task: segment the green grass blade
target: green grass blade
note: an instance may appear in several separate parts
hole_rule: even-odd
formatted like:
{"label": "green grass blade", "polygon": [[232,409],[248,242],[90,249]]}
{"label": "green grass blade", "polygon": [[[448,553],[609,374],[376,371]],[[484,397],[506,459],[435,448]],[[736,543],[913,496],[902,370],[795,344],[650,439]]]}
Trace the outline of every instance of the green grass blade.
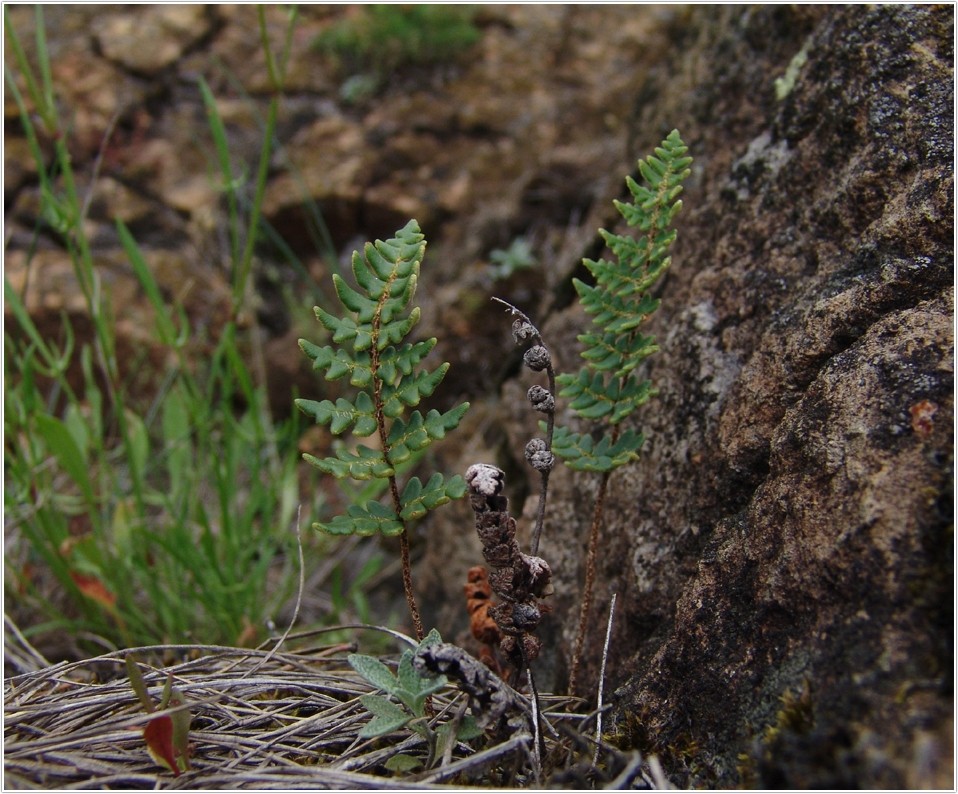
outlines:
{"label": "green grass blade", "polygon": [[35,417],[37,430],[42,437],[47,446],[65,472],[80,488],[87,503],[92,506],[95,502],[94,490],[89,477],[87,461],[76,444],[67,426],[60,420],[52,416],[41,414]]}
{"label": "green grass blade", "polygon": [[239,236],[240,222],[235,179],[232,168],[226,131],[212,92],[204,79],[200,78],[198,84],[207,116],[207,121],[212,137],[222,180],[222,189],[227,197],[229,222],[228,220],[231,258],[234,268],[238,265],[240,258],[240,247]]}
{"label": "green grass blade", "polygon": [[158,338],[163,345],[173,348],[177,347],[182,342],[178,338],[175,326],[170,315],[170,308],[164,300],[156,281],[142,254],[141,250],[127,227],[121,220],[117,219],[116,224],[121,244],[138,280],[155,312],[155,321]]}

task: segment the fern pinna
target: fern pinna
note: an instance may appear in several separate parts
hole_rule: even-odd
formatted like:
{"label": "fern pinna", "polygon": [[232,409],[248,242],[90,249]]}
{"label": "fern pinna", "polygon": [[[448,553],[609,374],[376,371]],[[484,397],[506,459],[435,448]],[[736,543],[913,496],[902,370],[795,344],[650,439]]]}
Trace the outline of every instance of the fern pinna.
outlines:
{"label": "fern pinna", "polygon": [[660,303],[649,291],[670,265],[669,250],[677,235],[670,225],[683,204],[678,198],[692,162],[677,130],[673,130],[649,158],[637,161],[642,184],[631,177],[625,179],[633,200],[629,203],[614,201],[617,209],[629,225],[640,231],[636,238],[599,230],[612,255],[611,259],[582,260],[596,282],[593,286],[575,278],[574,283],[584,310],[592,316],[592,330],[577,337],[584,347],[581,355],[585,363],[577,374],[558,375],[559,396],[572,400],[570,406],[583,420],[604,422],[606,429],[597,441],[591,432],[577,433],[563,427],[556,428],[552,451],[574,470],[602,472],[602,480],[594,508],[578,632],[570,674],[570,689],[573,693],[591,602],[599,528],[607,482],[612,471],[636,459],[645,437],[638,431],[622,428],[622,422],[655,393],[649,381],[638,378],[634,369],[658,348],[653,338],[641,332],[642,324]]}
{"label": "fern pinna", "polygon": [[411,343],[404,340],[420,319],[420,309],[412,305],[426,244],[417,222],[413,219],[390,240],[366,244],[363,253],[353,252],[352,270],[357,290],[338,274],[333,276],[336,295],[347,312],[342,318],[316,306],[316,317],[332,335],[333,346],[319,346],[301,339],[298,344],[328,381],[346,378],[355,391],[354,399],[339,397],[336,401],[299,399],[295,403],[303,412],[338,435],[350,430],[356,438],[378,435],[377,444],[339,444],[333,456],[320,458],[304,453],[304,460],[339,479],[388,481],[389,505],[374,500],[350,506],[346,513],[314,527],[334,535],[353,534],[399,536],[404,588],[418,640],[425,636],[412,588],[407,525],[436,507],[463,496],[467,487],[462,477],[434,473],[425,484],[417,477],[410,477],[400,489],[396,468],[457,427],[470,404],[464,403],[445,412],[407,411],[434,392],[450,367],[447,362],[430,371],[420,365],[438,341],[434,338]]}

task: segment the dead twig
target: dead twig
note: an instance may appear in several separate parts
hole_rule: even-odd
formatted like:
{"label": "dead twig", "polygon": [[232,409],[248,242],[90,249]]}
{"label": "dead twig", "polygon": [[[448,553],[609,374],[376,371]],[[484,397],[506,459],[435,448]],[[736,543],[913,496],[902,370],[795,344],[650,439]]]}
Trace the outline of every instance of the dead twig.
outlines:
{"label": "dead twig", "polygon": [[616,601],[616,594],[613,593],[610,605],[609,614],[601,664],[597,695],[596,726],[596,747],[593,759],[593,764],[598,766],[599,749],[599,745],[602,735],[603,695],[606,669]]}

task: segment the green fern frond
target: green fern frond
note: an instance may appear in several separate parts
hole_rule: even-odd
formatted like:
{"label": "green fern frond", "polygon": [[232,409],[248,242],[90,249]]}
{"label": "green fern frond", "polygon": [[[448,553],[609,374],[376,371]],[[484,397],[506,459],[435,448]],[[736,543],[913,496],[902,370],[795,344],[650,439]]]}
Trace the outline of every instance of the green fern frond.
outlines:
{"label": "green fern frond", "polygon": [[349,478],[362,481],[373,479],[387,479],[395,475],[395,469],[392,463],[387,461],[380,450],[376,450],[362,445],[356,445],[356,453],[351,452],[343,447],[338,448],[334,457],[317,458],[307,453],[303,455],[304,459],[322,471],[339,479]]}
{"label": "green fern frond", "polygon": [[593,369],[601,371],[611,371],[614,377],[620,378],[625,376],[646,358],[659,349],[653,337],[636,334],[635,338],[624,337],[614,333],[589,333],[577,336],[584,346],[581,357],[588,362]]}
{"label": "green fern frond", "polygon": [[435,473],[424,486],[417,477],[411,478],[402,492],[400,499],[403,506],[400,514],[402,519],[409,520],[420,518],[433,509],[454,499],[462,498],[466,489],[466,484],[463,478],[457,474],[447,482],[441,473]]}
{"label": "green fern frond", "polygon": [[582,306],[592,319],[592,331],[579,336],[584,364],[579,373],[559,376],[560,396],[572,399],[571,407],[584,420],[602,420],[607,432],[596,439],[591,433],[576,433],[566,428],[556,428],[551,451],[573,469],[601,473],[590,529],[577,633],[569,674],[569,692],[575,694],[578,672],[588,632],[606,490],[612,471],[637,459],[644,437],[631,429],[623,429],[622,422],[655,393],[648,381],[639,380],[634,372],[636,365],[657,349],[653,338],[640,332],[641,325],[660,304],[649,292],[672,263],[668,253],[677,236],[671,225],[682,204],[679,198],[691,161],[677,130],[673,130],[651,156],[637,163],[642,182],[627,176],[626,183],[633,198],[630,203],[615,201],[615,206],[629,226],[639,230],[635,238],[599,230],[612,255],[611,259],[583,260],[595,283],[574,282]]}
{"label": "green fern frond", "polygon": [[422,398],[431,396],[443,379],[449,367],[448,363],[443,365],[431,372],[422,372],[407,376],[405,380],[395,385],[384,386],[382,390],[383,400],[383,411],[387,417],[394,418],[401,416],[406,406],[413,407],[419,404]]}
{"label": "green fern frond", "polygon": [[591,435],[574,433],[566,428],[557,428],[554,436],[552,451],[563,459],[567,466],[574,470],[606,473],[638,459],[638,451],[644,440],[641,434],[631,430],[624,431],[614,443],[608,436],[602,436],[597,443]]}
{"label": "green fern frond", "polygon": [[352,427],[355,435],[362,437],[371,436],[378,428],[375,416],[375,408],[372,398],[365,392],[359,392],[354,404],[343,398],[339,398],[335,403],[325,400],[319,402],[303,399],[296,400],[296,404],[301,410],[320,424],[328,424],[332,433],[339,435]]}
{"label": "green fern frond", "polygon": [[434,393],[450,367],[446,362],[431,370],[420,365],[436,345],[436,338],[411,343],[404,340],[420,319],[420,309],[412,305],[426,243],[417,223],[412,220],[390,240],[368,243],[351,257],[354,286],[338,275],[333,275],[334,289],[345,314],[338,316],[318,306],[315,311],[318,320],[331,334],[333,344],[322,346],[300,339],[300,347],[329,382],[347,378],[355,393],[334,400],[297,399],[296,406],[319,424],[326,425],[335,436],[349,432],[356,437],[379,436],[379,448],[359,444],[335,446],[335,454],[322,458],[306,454],[305,460],[337,479],[386,480],[394,502],[390,508],[377,501],[350,507],[344,515],[314,526],[330,534],[368,534],[403,535],[407,521],[418,519],[434,508],[465,494],[465,480],[433,473],[425,486],[414,476],[401,488],[396,481],[396,468],[457,427],[469,406],[466,402],[442,414],[438,410],[406,412]]}
{"label": "green fern frond", "polygon": [[617,209],[628,224],[639,231],[637,238],[600,230],[612,257],[595,260],[582,260],[594,280],[594,285],[574,278],[573,282],[583,308],[591,317],[593,329],[579,336],[584,364],[578,373],[559,375],[560,396],[571,400],[570,406],[583,420],[602,421],[611,429],[608,436],[595,443],[590,435],[579,435],[560,427],[552,451],[575,469],[608,472],[635,459],[643,440],[640,434],[622,430],[617,426],[654,393],[650,383],[636,379],[633,372],[638,364],[658,349],[653,338],[640,332],[640,327],[660,304],[649,292],[670,266],[669,250],[677,236],[671,225],[681,205],[682,182],[688,177],[691,160],[677,130],[673,130],[651,156],[637,163],[642,183],[631,177],[625,179],[633,202],[614,201]]}
{"label": "green fern frond", "polygon": [[353,505],[348,508],[345,515],[337,516],[329,522],[313,525],[328,534],[339,535],[347,535],[354,534],[365,536],[380,534],[387,536],[396,536],[404,531],[404,525],[397,517],[395,512],[389,508],[376,501],[370,501],[365,506]]}

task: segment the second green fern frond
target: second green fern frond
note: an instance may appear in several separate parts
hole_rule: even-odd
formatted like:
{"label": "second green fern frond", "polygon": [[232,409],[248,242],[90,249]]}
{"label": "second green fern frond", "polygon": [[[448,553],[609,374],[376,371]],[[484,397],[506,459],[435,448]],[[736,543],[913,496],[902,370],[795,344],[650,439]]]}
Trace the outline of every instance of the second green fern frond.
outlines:
{"label": "second green fern frond", "polygon": [[554,452],[573,469],[608,472],[635,459],[643,439],[638,433],[622,434],[616,426],[655,393],[649,382],[638,379],[632,371],[658,348],[653,339],[638,330],[660,303],[648,293],[671,264],[668,252],[677,235],[670,225],[681,207],[682,182],[689,174],[690,156],[677,131],[673,130],[652,155],[638,163],[642,184],[629,176],[626,181],[633,200],[629,203],[616,200],[615,205],[628,224],[641,232],[635,238],[599,230],[612,255],[610,259],[582,260],[596,282],[592,285],[575,278],[574,283],[584,310],[591,316],[594,329],[579,336],[584,364],[578,373],[559,375],[560,396],[572,400],[570,406],[582,419],[603,421],[610,427],[609,436],[596,443],[589,434],[578,434],[564,428],[558,433]]}

